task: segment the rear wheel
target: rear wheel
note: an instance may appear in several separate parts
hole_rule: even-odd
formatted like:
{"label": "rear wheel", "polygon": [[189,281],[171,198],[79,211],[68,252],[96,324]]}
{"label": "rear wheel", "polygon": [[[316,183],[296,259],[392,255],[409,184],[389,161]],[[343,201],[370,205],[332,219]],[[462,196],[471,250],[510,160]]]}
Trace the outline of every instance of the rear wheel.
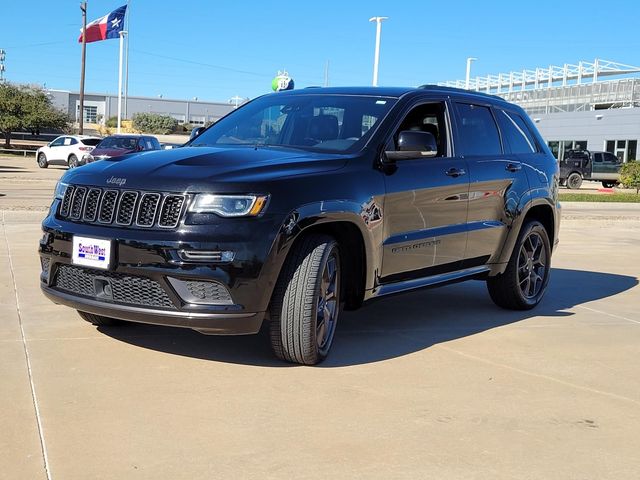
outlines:
{"label": "rear wheel", "polygon": [[37,162],[39,167],[42,168],[47,168],[48,166],[48,164],[46,156],[44,153],[40,153],[38,156]]}
{"label": "rear wheel", "polygon": [[76,155],[73,154],[69,156],[68,161],[68,166],[71,170],[71,168],[76,168],[78,165],[78,159]]}
{"label": "rear wheel", "polygon": [[551,253],[550,243],[547,232],[543,225],[537,221],[529,221],[523,227],[506,269],[504,273],[494,277],[490,277],[487,281],[488,291],[494,303],[503,308],[517,310],[527,310],[536,306],[540,301],[545,293],[549,278]]}
{"label": "rear wheel", "polygon": [[270,336],[272,349],[277,357],[290,362],[309,365],[318,363],[325,359],[331,347],[333,340],[341,305],[341,265],[338,244],[334,238],[327,235],[312,234],[306,237],[295,245],[287,258],[273,295],[270,310],[271,319],[270,328]]}
{"label": "rear wheel", "polygon": [[77,311],[81,318],[90,323],[97,326],[111,326],[120,325],[124,322],[121,320],[112,318],[99,315],[92,314],[85,312]]}
{"label": "rear wheel", "polygon": [[570,189],[579,189],[582,183],[582,177],[579,173],[573,172],[575,173],[571,173],[567,179],[567,187]]}

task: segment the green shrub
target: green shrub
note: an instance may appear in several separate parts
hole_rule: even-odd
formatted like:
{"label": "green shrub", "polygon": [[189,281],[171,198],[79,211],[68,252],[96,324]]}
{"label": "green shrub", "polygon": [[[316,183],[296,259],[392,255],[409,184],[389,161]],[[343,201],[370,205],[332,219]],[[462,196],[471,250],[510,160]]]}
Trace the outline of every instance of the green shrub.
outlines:
{"label": "green shrub", "polygon": [[623,185],[627,188],[633,188],[636,190],[636,194],[638,194],[640,190],[640,162],[634,160],[626,163],[622,165],[620,172],[620,180]]}
{"label": "green shrub", "polygon": [[167,115],[163,115],[152,113],[138,113],[133,116],[133,128],[143,133],[162,134],[168,134],[174,131],[177,124],[177,120]]}
{"label": "green shrub", "polygon": [[111,116],[113,117],[108,118],[105,125],[109,128],[116,128],[117,126],[117,117],[115,116]]}

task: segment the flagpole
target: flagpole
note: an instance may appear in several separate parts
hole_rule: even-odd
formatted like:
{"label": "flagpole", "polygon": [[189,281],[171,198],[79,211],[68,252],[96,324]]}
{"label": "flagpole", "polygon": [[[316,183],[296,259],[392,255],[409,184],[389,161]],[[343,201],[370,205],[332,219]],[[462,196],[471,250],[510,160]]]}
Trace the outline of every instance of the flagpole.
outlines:
{"label": "flagpole", "polygon": [[83,22],[82,39],[81,72],[80,86],[79,99],[79,107],[80,111],[79,122],[79,134],[82,135],[83,133],[83,124],[84,102],[84,92],[85,74],[86,52],[86,19],[87,1],[81,3],[82,19]]}
{"label": "flagpole", "polygon": [[124,117],[127,118],[128,114],[128,92],[129,54],[129,30],[130,8],[131,0],[127,0],[127,5],[126,26],[125,28],[127,32],[126,42],[125,63],[125,67],[124,93]]}
{"label": "flagpole", "polygon": [[121,133],[122,106],[122,97],[123,65],[123,49],[124,37],[127,32],[123,30],[119,32],[120,39],[119,52],[119,70],[118,93],[118,105],[117,112],[118,110],[117,127],[117,134]]}

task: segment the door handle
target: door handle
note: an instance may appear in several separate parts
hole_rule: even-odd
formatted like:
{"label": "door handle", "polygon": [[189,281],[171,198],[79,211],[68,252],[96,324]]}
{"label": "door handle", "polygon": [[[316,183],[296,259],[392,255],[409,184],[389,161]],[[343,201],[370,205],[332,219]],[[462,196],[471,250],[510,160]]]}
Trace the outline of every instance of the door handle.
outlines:
{"label": "door handle", "polygon": [[521,170],[522,168],[521,164],[517,163],[510,163],[506,166],[506,170],[510,171],[511,172],[516,172]]}
{"label": "door handle", "polygon": [[466,170],[459,168],[455,168],[453,167],[448,170],[444,173],[448,176],[453,177],[455,178],[466,174]]}

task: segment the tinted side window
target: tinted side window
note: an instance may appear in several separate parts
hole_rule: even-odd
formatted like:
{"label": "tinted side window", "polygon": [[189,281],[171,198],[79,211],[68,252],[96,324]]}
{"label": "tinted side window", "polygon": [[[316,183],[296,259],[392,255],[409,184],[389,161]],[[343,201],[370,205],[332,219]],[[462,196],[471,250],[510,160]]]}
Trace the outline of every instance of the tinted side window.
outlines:
{"label": "tinted side window", "polygon": [[617,163],[618,163],[618,159],[615,155],[608,153],[606,153],[602,155],[604,156],[604,161],[608,162]]}
{"label": "tinted side window", "polygon": [[446,109],[444,101],[435,103],[428,103],[419,105],[410,110],[394,134],[393,139],[394,144],[392,148],[396,150],[399,133],[406,130],[427,132],[432,134],[436,142],[437,148],[437,157],[442,157],[447,156],[447,130],[445,116]]}
{"label": "tinted side window", "polygon": [[487,107],[469,104],[457,103],[458,122],[459,142],[463,155],[471,156],[476,155],[497,155],[502,153],[501,143],[497,127],[490,109]]}
{"label": "tinted side window", "polygon": [[59,137],[52,142],[50,146],[54,147],[63,145],[63,143],[65,139],[65,137]]}
{"label": "tinted side window", "polygon": [[603,154],[599,153],[595,153],[593,156],[594,162],[601,162],[603,161],[602,156],[603,158]]}
{"label": "tinted side window", "polygon": [[496,110],[497,119],[504,138],[509,146],[512,153],[519,154],[532,153],[536,152],[535,142],[531,136],[525,123],[521,117],[516,114],[502,110]]}

